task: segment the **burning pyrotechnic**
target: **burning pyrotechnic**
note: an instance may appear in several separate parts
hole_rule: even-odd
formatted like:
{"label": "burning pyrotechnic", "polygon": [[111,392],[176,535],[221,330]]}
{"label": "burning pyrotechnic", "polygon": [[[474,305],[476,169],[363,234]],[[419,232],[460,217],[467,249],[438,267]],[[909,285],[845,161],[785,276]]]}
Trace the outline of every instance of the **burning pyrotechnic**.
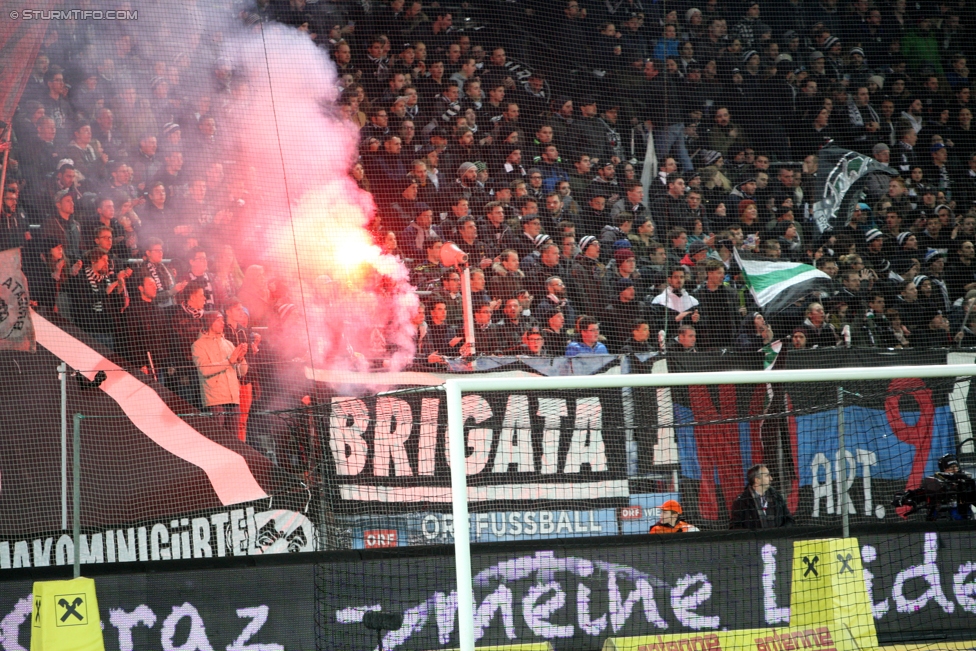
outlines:
{"label": "burning pyrotechnic", "polygon": [[288,282],[290,299],[301,308],[282,323],[296,353],[300,342],[312,367],[334,370],[365,370],[368,360],[384,359],[383,369],[400,370],[412,361],[415,327],[410,321],[419,301],[400,260],[382,253],[367,228],[375,209],[371,197],[351,180],[347,171],[357,157],[358,134],[354,126],[341,121],[328,107],[337,97],[333,63],[302,32],[281,26],[266,26],[260,31],[248,31],[226,43],[225,53],[246,82],[242,100],[248,109],[240,112],[240,148],[259,185],[262,207],[257,213],[259,222],[251,226],[262,235],[251,243],[246,257],[270,261],[274,273]]}

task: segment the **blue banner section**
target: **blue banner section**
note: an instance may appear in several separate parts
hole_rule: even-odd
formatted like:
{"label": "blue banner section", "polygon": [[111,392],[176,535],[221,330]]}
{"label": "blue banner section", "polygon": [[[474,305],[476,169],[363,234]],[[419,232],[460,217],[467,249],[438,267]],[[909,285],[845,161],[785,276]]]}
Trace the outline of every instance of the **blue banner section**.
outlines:
{"label": "blue banner section", "polygon": [[[669,500],[681,500],[678,492],[631,494],[629,507],[585,510],[535,509],[531,510],[486,512],[469,514],[471,542],[496,542],[538,540],[646,533],[660,518],[660,505]],[[352,547],[356,549],[369,549],[440,544],[453,544],[453,515],[448,512],[421,512],[395,515],[367,515],[342,518]]]}
{"label": "blue banner section", "polygon": [[[677,427],[675,431],[678,446],[681,471],[683,476],[697,480],[701,479],[701,470],[698,460],[697,445],[694,436],[694,427],[687,426],[685,427]],[[694,416],[690,408],[675,403],[673,408],[674,416],[674,422],[678,423],[694,421]]]}
{"label": "blue banner section", "polygon": [[[885,410],[852,405],[845,408],[845,447],[856,459],[859,451],[862,459],[870,458],[870,476],[887,480],[905,480],[910,476],[917,446],[904,442],[894,431]],[[797,451],[801,486],[811,486],[813,467],[821,457],[833,463],[836,459],[838,422],[836,409],[795,417],[797,433]],[[930,444],[923,474],[928,475],[936,471],[938,458],[943,455],[955,451],[956,428],[950,406],[934,407],[930,427],[916,435]],[[676,433],[682,477],[701,481],[701,470],[694,426],[676,427]],[[743,474],[752,464],[752,455],[749,422],[738,423],[740,452],[742,456]],[[919,425],[921,411],[904,411],[899,414],[904,427],[910,432]],[[695,421],[691,408],[676,404],[674,408],[675,423]],[[720,483],[717,472],[713,481]],[[820,473],[824,471],[821,462]]]}
{"label": "blue banner section", "polygon": [[[844,411],[845,448],[858,462],[858,477],[863,477],[864,459],[870,459],[870,476],[881,479],[904,480],[911,474],[917,446],[904,442],[895,434],[884,410],[849,405]],[[836,434],[838,430],[837,410],[796,417],[799,470],[801,486],[810,486],[813,482],[813,468],[817,469],[818,477],[817,484],[824,484],[825,461],[836,462],[838,448]],[[930,447],[923,474],[929,475],[937,471],[938,458],[955,450],[954,444],[956,432],[950,406],[935,407],[931,428],[926,432]],[[902,421],[909,430],[919,424],[922,412],[901,412]],[[834,436],[824,436],[825,432]]]}
{"label": "blue banner section", "polygon": [[[676,435],[679,453],[679,458],[682,476],[690,479],[701,480],[701,468],[698,461],[698,451],[693,426],[676,427]],[[736,425],[738,429],[740,450],[742,455],[743,477],[752,463],[749,422],[743,422]],[[675,403],[674,408],[675,423],[690,422],[695,420],[691,409]],[[721,484],[719,474],[715,472],[714,482]]]}
{"label": "blue banner section", "polygon": [[[469,514],[471,542],[499,542],[617,535],[617,509],[605,508],[590,510],[575,510],[543,509],[473,513]],[[453,543],[453,514],[441,512],[423,512],[388,516],[358,516],[344,519],[354,549],[367,549]]]}

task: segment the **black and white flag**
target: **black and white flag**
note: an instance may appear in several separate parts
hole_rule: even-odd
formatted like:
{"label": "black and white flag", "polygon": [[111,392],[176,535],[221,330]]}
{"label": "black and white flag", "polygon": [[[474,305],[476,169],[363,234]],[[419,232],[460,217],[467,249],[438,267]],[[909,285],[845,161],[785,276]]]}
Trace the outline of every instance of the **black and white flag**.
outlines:
{"label": "black and white flag", "polygon": [[0,350],[35,351],[35,335],[30,313],[28,288],[26,279],[21,269],[21,249],[14,248],[0,252]]}

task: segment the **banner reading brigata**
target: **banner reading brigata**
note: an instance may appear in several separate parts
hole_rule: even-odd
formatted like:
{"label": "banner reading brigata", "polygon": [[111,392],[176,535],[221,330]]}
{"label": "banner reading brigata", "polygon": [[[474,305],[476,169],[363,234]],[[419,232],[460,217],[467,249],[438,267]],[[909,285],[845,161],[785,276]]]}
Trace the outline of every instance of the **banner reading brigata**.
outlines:
{"label": "banner reading brigata", "polygon": [[[483,504],[501,502],[603,502],[607,506],[626,506],[629,490],[626,473],[621,395],[620,390],[555,392],[542,394],[494,393],[464,395],[462,407],[466,425],[466,466],[470,502]],[[416,509],[417,503],[451,504],[451,490],[448,446],[446,436],[446,402],[442,393],[431,392],[353,399],[338,397],[332,399],[329,421],[329,449],[341,500],[348,502],[382,502],[389,510]]]}

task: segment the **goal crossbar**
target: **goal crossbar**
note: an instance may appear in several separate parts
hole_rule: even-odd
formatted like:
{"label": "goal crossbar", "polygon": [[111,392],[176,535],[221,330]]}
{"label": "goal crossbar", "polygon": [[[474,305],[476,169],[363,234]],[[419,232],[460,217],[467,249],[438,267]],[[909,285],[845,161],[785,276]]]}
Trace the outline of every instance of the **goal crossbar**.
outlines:
{"label": "goal crossbar", "polygon": [[453,387],[462,393],[474,391],[485,392],[522,390],[593,389],[636,387],[736,384],[823,382],[910,378],[933,378],[976,375],[976,364],[957,364],[953,365],[857,367],[845,368],[779,370],[769,371],[724,371],[700,373],[670,373],[543,377],[513,378],[494,378],[488,377],[453,379],[446,381],[444,387],[449,396]]}
{"label": "goal crossbar", "polygon": [[808,369],[772,371],[731,371],[696,373],[575,376],[519,378],[468,378],[447,380],[443,388],[446,394],[451,465],[452,503],[453,508],[454,536],[457,585],[458,625],[460,651],[474,651],[474,597],[473,593],[469,527],[462,524],[468,522],[467,490],[462,393],[475,391],[484,392],[530,390],[535,391],[566,389],[610,389],[614,388],[738,384],[833,382],[912,378],[922,379],[948,377],[963,377],[976,375],[976,364]]}

